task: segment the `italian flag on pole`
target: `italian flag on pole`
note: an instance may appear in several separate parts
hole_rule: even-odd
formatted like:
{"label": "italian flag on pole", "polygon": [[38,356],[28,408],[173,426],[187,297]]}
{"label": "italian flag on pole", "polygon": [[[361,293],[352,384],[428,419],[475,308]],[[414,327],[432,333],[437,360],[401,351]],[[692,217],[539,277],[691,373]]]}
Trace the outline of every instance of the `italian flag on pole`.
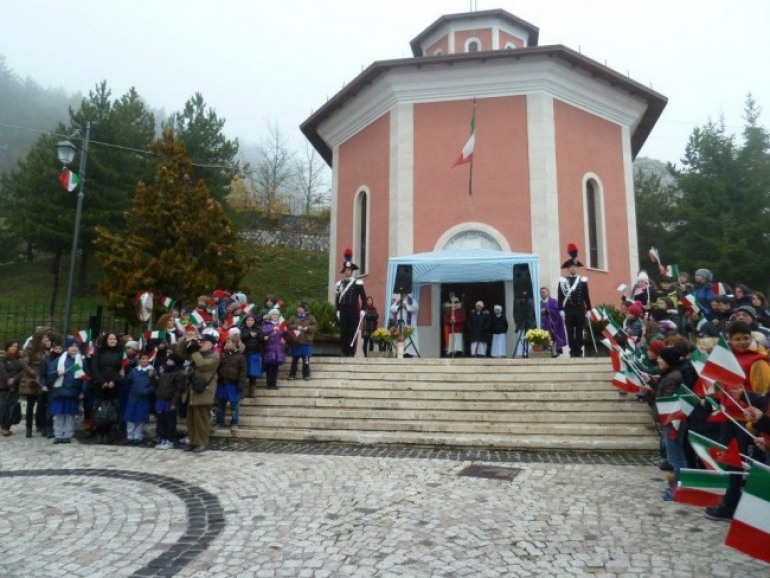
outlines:
{"label": "italian flag on pole", "polygon": [[176,301],[172,298],[167,296],[161,296],[160,301],[161,306],[165,307],[166,309],[171,310],[174,306]]}
{"label": "italian flag on pole", "polygon": [[701,507],[718,506],[729,484],[730,476],[729,472],[695,469],[681,469],[677,489],[674,496],[675,501]]}
{"label": "italian flag on pole", "polygon": [[770,467],[758,462],[753,462],[741,498],[735,511],[731,525],[725,540],[725,544],[755,558],[770,563]]}
{"label": "italian flag on pole", "polygon": [[472,158],[475,146],[476,113],[475,100],[474,101],[474,107],[471,122],[470,136],[463,147],[460,154],[452,167],[453,168],[461,164],[472,162]]}
{"label": "italian flag on pole", "polygon": [[75,173],[70,170],[65,168],[59,175],[59,182],[67,191],[71,192],[75,190],[80,182],[80,177]]}
{"label": "italian flag on pole", "polygon": [[150,340],[161,340],[165,339],[166,331],[164,330],[155,330],[151,331],[146,331],[144,335],[145,339],[149,341]]}
{"label": "italian flag on pole", "polygon": [[726,341],[724,335],[720,335],[719,341],[710,354],[699,376],[718,382],[723,385],[741,386],[746,376],[738,361]]}
{"label": "italian flag on pole", "polygon": [[190,315],[190,320],[194,322],[195,325],[200,326],[204,326],[206,325],[206,321],[203,317],[203,316],[199,314],[197,310],[193,310],[191,314]]}
{"label": "italian flag on pole", "polygon": [[688,441],[705,468],[709,470],[725,470],[724,466],[717,461],[717,457],[725,454],[728,450],[727,446],[712,440],[693,431],[688,431]]}

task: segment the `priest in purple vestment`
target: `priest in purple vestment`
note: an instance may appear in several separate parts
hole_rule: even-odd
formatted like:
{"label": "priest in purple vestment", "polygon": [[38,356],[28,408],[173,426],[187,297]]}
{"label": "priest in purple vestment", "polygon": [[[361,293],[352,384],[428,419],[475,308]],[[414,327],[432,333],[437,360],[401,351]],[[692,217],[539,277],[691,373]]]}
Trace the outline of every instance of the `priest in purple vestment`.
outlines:
{"label": "priest in purple vestment", "polygon": [[549,288],[543,287],[540,290],[541,301],[540,302],[540,325],[541,329],[548,331],[554,344],[553,355],[555,357],[563,353],[563,349],[567,344],[566,332],[564,322],[561,316],[557,299],[550,296]]}

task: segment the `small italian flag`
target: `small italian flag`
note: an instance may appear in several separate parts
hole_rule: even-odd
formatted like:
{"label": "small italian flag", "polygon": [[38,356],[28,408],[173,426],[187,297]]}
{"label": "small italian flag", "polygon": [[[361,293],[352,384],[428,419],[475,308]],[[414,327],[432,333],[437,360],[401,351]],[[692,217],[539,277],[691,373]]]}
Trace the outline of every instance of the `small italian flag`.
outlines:
{"label": "small italian flag", "polygon": [[80,364],[75,363],[71,367],[75,379],[79,379],[87,381],[90,381],[90,375],[86,374],[83,368]]}
{"label": "small italian flag", "polygon": [[88,330],[83,330],[79,331],[75,336],[76,340],[81,344],[87,343],[91,341],[91,329],[86,329]]}
{"label": "small italian flag", "polygon": [[165,339],[166,334],[166,330],[155,330],[153,331],[146,331],[144,335],[147,341],[152,340],[161,340]]}
{"label": "small italian flag", "polygon": [[674,279],[678,278],[679,274],[679,272],[678,265],[674,264],[675,265],[670,265],[665,267],[664,269],[664,273],[665,275]]}
{"label": "small italian flag", "polygon": [[628,285],[627,284],[621,283],[616,288],[618,292],[624,293],[627,291],[628,287]]}
{"label": "small italian flag", "polygon": [[161,306],[165,307],[167,310],[171,310],[174,306],[176,302],[173,298],[166,296],[161,296],[160,301]]}
{"label": "small italian flag", "polygon": [[206,321],[204,317],[196,310],[193,310],[190,314],[190,318],[193,323],[198,326],[206,325]]}
{"label": "small italian flag", "polygon": [[693,431],[688,431],[688,441],[705,468],[709,470],[724,470],[725,468],[717,462],[717,461],[712,455],[717,450],[723,452],[727,452],[727,447],[717,442],[699,434]]}
{"label": "small italian flag", "polygon": [[651,262],[660,264],[660,258],[658,250],[654,247],[650,247],[652,248],[648,251],[648,255],[651,261]]}
{"label": "small italian flag", "polygon": [[678,486],[674,496],[674,501],[701,507],[717,506],[721,501],[730,481],[730,473],[721,471],[694,469],[680,469]]}
{"label": "small italian flag", "polygon": [[253,311],[255,307],[255,303],[252,303],[248,304],[244,304],[241,308],[241,314],[245,316]]}
{"label": "small italian flag", "polygon": [[699,403],[699,399],[684,385],[680,385],[675,394],[671,396],[658,398],[656,405],[658,412],[661,425],[673,424],[676,429],[679,429],[679,421],[687,418]]}
{"label": "small italian flag", "polygon": [[599,323],[609,318],[607,314],[601,307],[594,307],[590,312],[591,318],[593,322]]}
{"label": "small italian flag", "polygon": [[617,372],[611,382],[612,386],[618,389],[622,392],[636,394],[640,393],[640,389],[639,386],[631,382],[623,372]]}
{"label": "small italian flag", "polygon": [[471,122],[470,135],[468,139],[463,147],[461,152],[452,167],[453,168],[461,164],[472,162],[475,145],[476,115],[476,104],[474,99],[474,105]]}
{"label": "small italian flag", "polygon": [[770,497],[770,467],[755,461],[752,465],[741,497],[725,540],[725,544],[748,555],[763,561],[770,563]]}
{"label": "small italian flag", "polygon": [[689,313],[696,315],[700,314],[701,309],[697,302],[697,299],[694,295],[690,294],[684,297],[681,302],[682,304]]}
{"label": "small italian flag", "polygon": [[745,373],[726,341],[724,335],[720,335],[719,340],[709,356],[700,374],[701,377],[716,381],[723,385],[741,386],[746,378]]}
{"label": "small italian flag", "polygon": [[711,287],[713,295],[718,296],[723,296],[729,294],[727,288],[725,284],[720,282],[714,282]]}
{"label": "small italian flag", "polygon": [[709,356],[699,348],[696,347],[692,353],[690,359],[692,364],[699,376],[694,386],[693,391],[698,397],[704,397],[708,395],[712,395],[715,391],[714,381],[707,378],[701,377],[701,373]]}
{"label": "small italian flag", "polygon": [[70,192],[74,191],[77,187],[81,180],[79,176],[75,173],[70,170],[65,168],[59,175],[59,182],[66,190]]}

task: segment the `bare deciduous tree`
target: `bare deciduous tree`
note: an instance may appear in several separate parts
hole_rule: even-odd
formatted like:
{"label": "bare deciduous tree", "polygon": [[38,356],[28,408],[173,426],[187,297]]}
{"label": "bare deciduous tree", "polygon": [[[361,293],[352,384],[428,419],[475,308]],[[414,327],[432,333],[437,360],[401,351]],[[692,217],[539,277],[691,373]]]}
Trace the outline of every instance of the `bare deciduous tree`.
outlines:
{"label": "bare deciduous tree", "polygon": [[258,149],[256,161],[253,166],[246,167],[245,174],[250,183],[257,205],[269,216],[274,216],[279,210],[282,204],[278,193],[290,185],[295,173],[294,154],[289,150],[286,139],[276,123],[268,123],[268,134],[262,138]]}
{"label": "bare deciduous tree", "polygon": [[306,143],[303,157],[296,161],[296,187],[302,198],[305,214],[310,214],[313,208],[322,208],[329,205],[330,199],[329,168],[317,152],[310,144]]}

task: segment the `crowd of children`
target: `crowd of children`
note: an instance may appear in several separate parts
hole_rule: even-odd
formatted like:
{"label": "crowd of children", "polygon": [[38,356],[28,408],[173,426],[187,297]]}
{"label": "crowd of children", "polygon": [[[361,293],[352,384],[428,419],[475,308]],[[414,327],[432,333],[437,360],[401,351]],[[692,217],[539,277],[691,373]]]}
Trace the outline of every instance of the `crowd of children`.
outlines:
{"label": "crowd of children", "polygon": [[[300,364],[303,379],[310,380],[312,345],[317,323],[306,302],[299,302],[294,312],[285,319],[279,301],[268,295],[261,308],[247,302],[246,295],[219,290],[199,298],[196,307],[185,311],[170,305],[151,329],[138,337],[105,332],[92,343],[88,330],[64,338],[51,328],[38,327],[26,342],[8,341],[0,358],[0,436],[12,436],[12,426],[22,421],[18,415],[23,399],[26,403],[24,426],[28,439],[36,432],[58,444],[70,443],[75,433],[75,418],[82,414],[85,433],[99,442],[118,441],[128,444],[144,444],[151,413],[155,414],[155,447],[160,450],[173,448],[177,442],[193,451],[206,451],[211,419],[215,428],[224,428],[229,405],[230,431],[238,431],[240,401],[245,397],[254,397],[258,379],[264,374],[267,389],[277,389],[278,368],[291,356],[288,380],[296,379]],[[187,417],[189,437],[177,434],[177,416]]]}
{"label": "crowd of children", "polygon": [[717,467],[729,472],[729,484],[720,503],[707,508],[704,514],[712,520],[732,521],[739,501],[745,477],[742,466],[705,460],[698,450],[699,440],[709,440],[722,451],[733,446],[746,462],[770,463],[770,356],[770,315],[764,295],[743,285],[730,286],[715,282],[710,270],[698,269],[691,283],[687,273],[678,274],[677,278],[661,275],[656,286],[645,271],[640,272],[632,291],[622,299],[623,326],[605,331],[622,383],[619,387],[628,392],[636,392],[638,399],[649,403],[660,434],[661,469],[671,471],[663,496],[665,501],[676,500],[682,473],[692,469]]}

